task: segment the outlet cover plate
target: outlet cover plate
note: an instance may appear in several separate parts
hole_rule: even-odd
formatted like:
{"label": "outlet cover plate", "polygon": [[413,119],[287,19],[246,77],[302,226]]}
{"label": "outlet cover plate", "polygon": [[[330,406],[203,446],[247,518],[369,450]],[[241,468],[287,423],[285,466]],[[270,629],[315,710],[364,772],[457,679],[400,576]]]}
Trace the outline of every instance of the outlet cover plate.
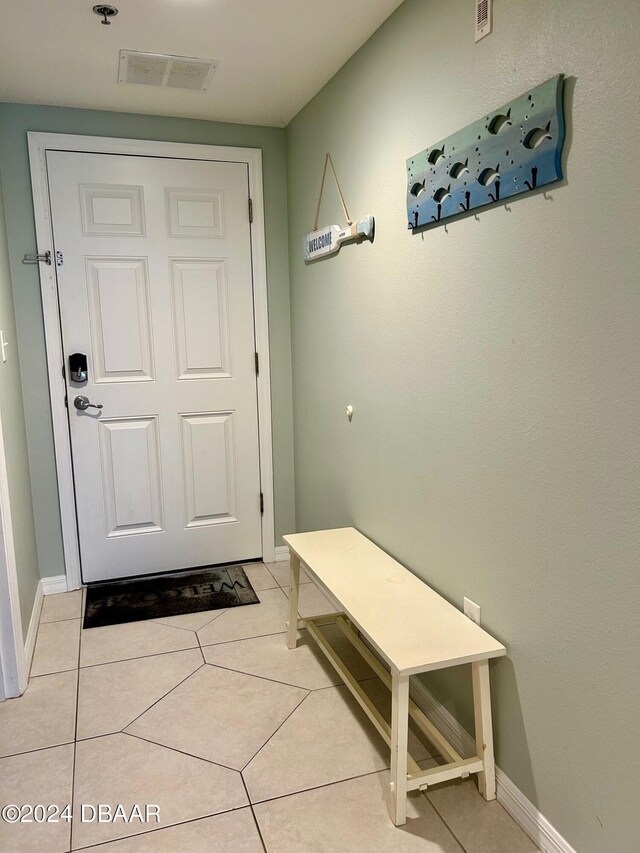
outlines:
{"label": "outlet cover plate", "polygon": [[481,611],[480,606],[467,597],[464,597],[464,614],[473,621],[480,625],[480,615]]}

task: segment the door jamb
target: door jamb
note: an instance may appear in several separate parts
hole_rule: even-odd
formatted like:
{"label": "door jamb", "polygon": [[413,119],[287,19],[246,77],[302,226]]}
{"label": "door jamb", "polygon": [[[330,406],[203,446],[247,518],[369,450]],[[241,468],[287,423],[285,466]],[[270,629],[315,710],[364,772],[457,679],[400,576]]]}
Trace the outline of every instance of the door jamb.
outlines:
{"label": "door jamb", "polygon": [[[249,195],[252,201],[253,217],[251,232],[256,350],[261,358],[257,384],[261,490],[263,494],[262,537],[264,562],[275,561],[275,548],[269,340],[262,162],[261,149],[50,133],[28,132],[28,142],[37,244],[37,252],[53,251],[53,231],[47,180],[46,151],[51,150],[90,153],[115,154],[246,163],[248,167]],[[40,264],[39,269],[42,299],[49,384],[64,553],[68,590],[79,589],[82,585],[68,418],[65,403],[66,388],[62,372],[64,362],[60,327],[56,267]]]}
{"label": "door jamb", "polygon": [[22,694],[26,689],[28,677],[18,586],[16,560],[11,515],[9,489],[6,469],[2,422],[0,416],[0,700],[14,698]]}

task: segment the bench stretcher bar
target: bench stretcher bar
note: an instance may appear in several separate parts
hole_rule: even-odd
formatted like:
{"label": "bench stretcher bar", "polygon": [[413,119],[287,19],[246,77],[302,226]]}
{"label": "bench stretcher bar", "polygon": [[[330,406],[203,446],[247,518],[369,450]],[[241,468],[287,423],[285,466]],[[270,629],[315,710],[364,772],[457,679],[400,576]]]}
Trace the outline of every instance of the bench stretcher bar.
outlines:
{"label": "bench stretcher bar", "polygon": [[[345,613],[334,613],[311,618],[298,620],[298,627],[306,628],[343,680],[345,684],[388,746],[392,746],[392,732],[390,727],[319,628],[324,625],[335,623],[386,686],[391,689],[393,681],[389,672],[352,629]],[[428,740],[436,746],[444,757],[448,758],[450,763],[423,771],[412,757],[408,755],[407,791],[422,789],[456,778],[466,778],[472,773],[481,773],[484,768],[483,760],[477,756],[466,759],[461,756],[426,716],[413,700],[409,699],[409,715]]]}

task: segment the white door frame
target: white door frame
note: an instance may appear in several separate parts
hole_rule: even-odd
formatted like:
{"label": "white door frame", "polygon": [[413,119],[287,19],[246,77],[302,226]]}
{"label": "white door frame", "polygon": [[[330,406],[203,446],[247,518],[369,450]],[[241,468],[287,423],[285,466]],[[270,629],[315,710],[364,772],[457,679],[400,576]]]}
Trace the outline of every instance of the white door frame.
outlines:
{"label": "white door frame", "polygon": [[6,471],[4,443],[1,417],[0,420],[0,700],[15,698],[23,693],[27,685],[27,668],[17,576],[17,572],[11,516],[8,481]]}
{"label": "white door frame", "polygon": [[[272,562],[275,558],[270,372],[265,237],[262,168],[262,153],[259,149],[50,133],[28,132],[28,141],[38,254],[48,251],[54,256],[53,233],[47,178],[46,154],[47,150],[247,163],[248,167],[250,196],[253,209],[251,232],[256,350],[259,354],[260,368],[257,383],[261,488],[264,498],[264,512],[262,518],[263,561]],[[69,590],[80,588],[82,584],[68,418],[65,403],[66,388],[62,372],[64,362],[60,325],[56,267],[39,264],[50,395],[67,585]]]}

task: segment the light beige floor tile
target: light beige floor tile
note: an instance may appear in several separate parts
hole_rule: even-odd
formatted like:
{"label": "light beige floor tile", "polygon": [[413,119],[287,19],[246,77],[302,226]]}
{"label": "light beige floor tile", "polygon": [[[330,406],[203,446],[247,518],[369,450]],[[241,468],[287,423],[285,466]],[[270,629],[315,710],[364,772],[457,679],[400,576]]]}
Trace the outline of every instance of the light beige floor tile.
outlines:
{"label": "light beige floor tile", "polygon": [[82,616],[82,590],[74,590],[76,591],[45,596],[44,598],[40,621],[42,623],[79,618]]}
{"label": "light beige floor tile", "polygon": [[273,575],[263,563],[243,565],[243,568],[253,588],[257,592],[267,589],[277,588],[278,584]]}
{"label": "light beige floor tile", "polygon": [[78,671],[69,671],[31,678],[26,691],[21,697],[0,703],[0,755],[4,756],[67,743],[74,741]]}
{"label": "light beige floor tile", "polygon": [[217,643],[282,632],[288,617],[286,597],[280,589],[267,589],[259,593],[260,603],[256,604],[230,608],[220,617],[198,631],[198,636],[203,646]]}
{"label": "light beige floor tile", "polygon": [[[238,671],[261,676],[307,689],[314,690],[342,683],[341,679],[312,638],[304,630],[299,632],[298,647],[292,651],[287,648],[284,634],[278,634],[203,647],[206,662]],[[357,679],[370,678],[373,672],[338,629],[333,626],[322,629],[341,657],[349,666]]]}
{"label": "light beige floor tile", "polygon": [[[73,745],[65,745],[0,759],[0,803],[5,804],[54,804],[62,808],[71,802],[73,767]],[[0,820],[0,850],[10,853],[65,853],[70,849],[70,824],[66,822],[28,823],[9,824]]]}
{"label": "light beige floor tile", "polygon": [[211,610],[173,616],[163,617],[152,620],[155,622],[187,630],[196,631],[203,627],[224,613],[227,609],[219,609],[217,610]]}
{"label": "light beige floor tile", "polygon": [[120,731],[203,664],[199,649],[192,649],[156,656],[151,656],[80,669],[77,733],[78,740]]}
{"label": "light beige floor tile", "polygon": [[295,708],[305,698],[305,690],[208,665],[203,667],[134,722],[125,731],[238,770],[242,769]]}
{"label": "light beige floor tile", "polygon": [[427,797],[463,845],[468,853],[537,853],[538,848],[516,824],[510,816],[497,801],[487,802],[479,793],[474,779],[470,778],[440,785],[429,790]]}
{"label": "light beige floor tile", "polygon": [[134,658],[197,647],[198,643],[195,633],[147,620],[84,630],[82,635],[81,666],[86,666]]}
{"label": "light beige floor tile", "polygon": [[[307,618],[335,612],[338,610],[328,599],[321,590],[312,583],[300,585],[299,594],[298,613],[303,618]],[[288,588],[283,589],[288,598]]]}
{"label": "light beige floor tile", "polygon": [[386,768],[389,764],[389,749],[345,687],[333,687],[310,693],[307,697],[250,763],[243,774],[252,802],[277,797]]}
{"label": "light beige floor tile", "polygon": [[30,676],[36,676],[51,673],[76,669],[78,665],[78,659],[81,625],[81,619],[68,620],[46,623],[39,626],[32,666]]}
{"label": "light beige floor tile", "polygon": [[90,848],[85,848],[86,852],[103,853],[217,853],[263,853],[263,848],[255,821],[249,808],[242,808],[234,811],[160,830]]}
{"label": "light beige floor tile", "polygon": [[[233,809],[247,805],[246,793],[239,773],[124,734],[116,734],[77,743],[74,794],[76,809],[83,803],[122,804],[126,809],[136,804],[152,804],[160,806],[160,828]],[[118,822],[114,823],[73,823],[73,847],[80,847],[137,834],[154,827],[147,824]]]}
{"label": "light beige floor tile", "polygon": [[[280,586],[289,588],[290,570],[289,560],[266,564],[268,569]],[[309,577],[301,567],[300,578],[300,583],[305,584],[311,582]]]}
{"label": "light beige floor tile", "polygon": [[390,820],[386,803],[389,780],[387,772],[366,776],[260,804],[254,807],[257,820],[269,853],[346,853],[459,853],[465,852],[423,795],[415,794],[408,797],[407,824],[396,828]]}

